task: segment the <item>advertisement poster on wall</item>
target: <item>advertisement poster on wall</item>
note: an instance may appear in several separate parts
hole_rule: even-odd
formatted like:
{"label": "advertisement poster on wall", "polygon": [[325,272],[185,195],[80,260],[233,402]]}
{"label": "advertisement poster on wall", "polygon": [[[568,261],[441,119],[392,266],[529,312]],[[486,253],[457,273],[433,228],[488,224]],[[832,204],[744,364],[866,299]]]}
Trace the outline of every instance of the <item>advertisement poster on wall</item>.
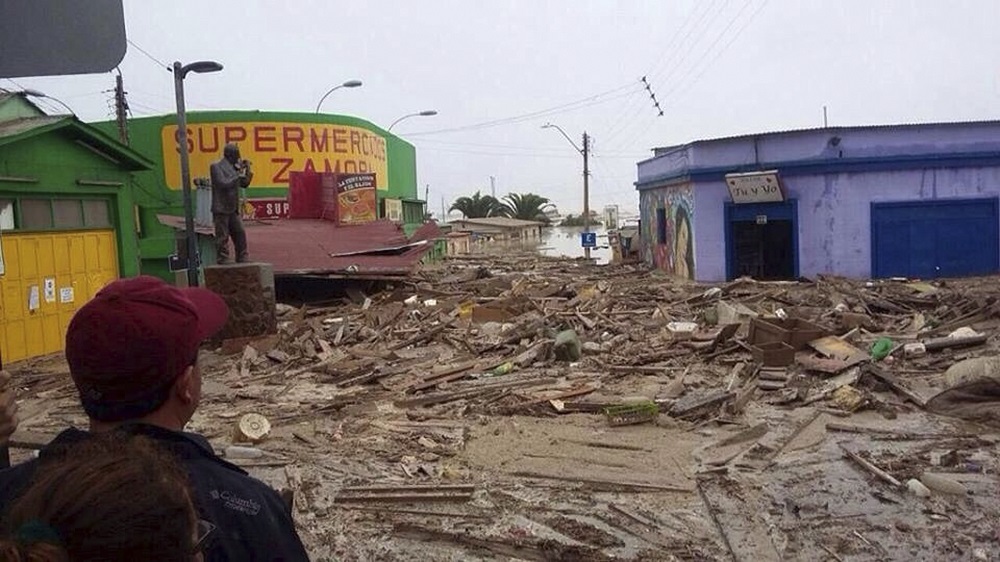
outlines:
{"label": "advertisement poster on wall", "polygon": [[376,174],[339,174],[336,181],[337,191],[338,222],[345,225],[366,223],[377,220],[376,182]]}
{"label": "advertisement poster on wall", "polygon": [[256,198],[244,200],[242,212],[242,218],[244,221],[257,220],[275,220],[288,218],[289,212],[289,204],[287,199],[277,198]]}

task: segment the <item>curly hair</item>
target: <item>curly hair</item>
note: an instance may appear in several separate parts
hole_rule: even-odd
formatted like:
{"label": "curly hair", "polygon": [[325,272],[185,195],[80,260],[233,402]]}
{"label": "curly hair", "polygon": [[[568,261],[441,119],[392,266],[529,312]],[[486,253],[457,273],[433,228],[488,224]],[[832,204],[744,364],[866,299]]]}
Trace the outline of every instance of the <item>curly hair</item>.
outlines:
{"label": "curly hair", "polygon": [[31,483],[10,508],[5,521],[5,534],[0,540],[0,560],[15,562],[59,562],[99,560],[109,562],[143,560],[189,562],[194,555],[195,531],[198,522],[185,473],[168,453],[164,452],[150,439],[115,432],[94,436],[85,441],[59,450],[41,461]]}

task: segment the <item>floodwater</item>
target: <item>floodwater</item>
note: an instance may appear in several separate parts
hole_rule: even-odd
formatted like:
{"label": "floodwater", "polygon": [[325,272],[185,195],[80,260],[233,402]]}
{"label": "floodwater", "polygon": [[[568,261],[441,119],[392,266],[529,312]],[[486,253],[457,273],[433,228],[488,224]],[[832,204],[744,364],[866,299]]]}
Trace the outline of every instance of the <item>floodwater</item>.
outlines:
{"label": "floodwater", "polygon": [[[543,229],[542,241],[539,251],[544,255],[549,256],[584,257],[584,250],[581,246],[581,234],[584,230],[583,227],[551,227]],[[591,256],[599,264],[606,264],[610,262],[612,253],[608,245],[607,230],[602,226],[591,227],[591,231],[597,233],[597,248],[592,249]]]}

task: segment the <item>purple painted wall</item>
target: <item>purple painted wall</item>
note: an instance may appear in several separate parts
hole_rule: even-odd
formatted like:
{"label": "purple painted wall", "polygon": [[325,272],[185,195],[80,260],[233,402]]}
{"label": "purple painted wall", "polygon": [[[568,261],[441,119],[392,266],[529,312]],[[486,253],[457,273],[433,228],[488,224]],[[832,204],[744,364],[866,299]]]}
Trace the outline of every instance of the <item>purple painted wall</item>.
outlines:
{"label": "purple painted wall", "polygon": [[[787,197],[798,201],[799,274],[809,277],[824,273],[863,278],[871,276],[870,203],[961,198],[1000,197],[1000,166],[781,176]],[[765,168],[768,163],[847,158],[1000,152],[1000,122],[815,130],[696,142],[638,164],[639,184],[670,174],[728,167],[740,172],[760,161]],[[722,281],[726,276],[725,203],[731,199],[724,181],[693,181],[693,228],[695,240],[695,278],[702,281]],[[655,237],[655,215],[646,215],[677,188],[665,187],[639,191],[643,224],[650,224]],[[647,253],[648,262],[671,273],[664,260],[651,259]]]}

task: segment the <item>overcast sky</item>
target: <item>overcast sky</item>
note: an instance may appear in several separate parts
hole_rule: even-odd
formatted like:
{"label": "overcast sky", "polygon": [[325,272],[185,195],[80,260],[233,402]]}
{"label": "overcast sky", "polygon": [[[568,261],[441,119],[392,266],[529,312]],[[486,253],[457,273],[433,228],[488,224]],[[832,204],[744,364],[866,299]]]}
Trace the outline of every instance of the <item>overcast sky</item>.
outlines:
{"label": "overcast sky", "polygon": [[[498,193],[533,191],[553,199],[564,214],[582,209],[582,158],[557,131],[540,127],[550,121],[562,127],[578,145],[584,129],[593,136],[591,208],[617,203],[626,211],[637,208],[636,164],[651,148],[719,136],[822,125],[822,106],[828,106],[831,125],[994,119],[1000,115],[1000,0],[841,0],[611,0],[379,1],[375,2],[214,0],[125,1],[129,48],[121,67],[134,116],[173,112],[173,77],[154,61],[213,59],[226,65],[222,73],[190,76],[185,84],[189,109],[313,110],[326,89],[348,79],[361,79],[363,88],[337,90],[324,102],[324,112],[355,115],[385,127],[401,115],[427,109],[439,110],[439,116],[407,119],[393,130],[417,146],[418,179],[422,190],[429,183],[431,210],[440,210],[441,200],[490,189],[490,175],[496,178]],[[16,83],[62,99],[86,121],[108,119],[112,74],[16,79]],[[639,78],[645,74],[664,112],[660,118]],[[2,79],[0,88],[19,88]]]}

